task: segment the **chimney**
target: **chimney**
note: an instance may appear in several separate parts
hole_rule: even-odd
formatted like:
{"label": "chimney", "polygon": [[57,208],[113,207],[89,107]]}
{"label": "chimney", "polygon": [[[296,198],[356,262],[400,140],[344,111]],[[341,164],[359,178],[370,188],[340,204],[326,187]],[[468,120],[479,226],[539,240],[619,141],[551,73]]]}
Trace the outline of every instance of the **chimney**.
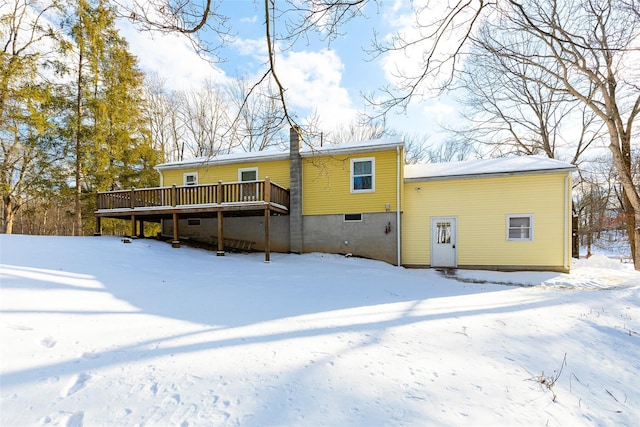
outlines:
{"label": "chimney", "polygon": [[295,125],[290,128],[290,204],[289,208],[290,218],[290,252],[299,254],[303,252],[303,234],[302,211],[302,162],[300,154],[300,144],[301,146],[300,136],[301,132],[299,127]]}

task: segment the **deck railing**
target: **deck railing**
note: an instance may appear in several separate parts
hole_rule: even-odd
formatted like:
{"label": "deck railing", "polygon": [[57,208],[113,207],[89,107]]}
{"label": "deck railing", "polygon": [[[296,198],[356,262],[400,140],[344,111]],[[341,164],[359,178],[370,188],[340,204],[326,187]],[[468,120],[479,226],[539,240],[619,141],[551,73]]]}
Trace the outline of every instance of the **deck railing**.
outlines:
{"label": "deck railing", "polygon": [[244,182],[220,182],[214,184],[179,186],[109,191],[97,193],[97,210],[146,208],[153,207],[172,207],[190,205],[200,205],[249,202],[262,202],[273,203],[289,208],[289,190],[267,179],[263,180]]}

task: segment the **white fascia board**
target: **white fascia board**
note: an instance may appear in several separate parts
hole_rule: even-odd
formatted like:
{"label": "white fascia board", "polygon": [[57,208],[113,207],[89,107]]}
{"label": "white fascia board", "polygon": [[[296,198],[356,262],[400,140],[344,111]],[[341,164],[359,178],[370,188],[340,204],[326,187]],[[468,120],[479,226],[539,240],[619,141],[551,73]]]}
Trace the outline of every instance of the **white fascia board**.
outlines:
{"label": "white fascia board", "polygon": [[502,172],[494,172],[470,174],[449,175],[422,177],[404,178],[404,183],[417,182],[434,181],[453,180],[474,179],[481,178],[502,177],[506,176],[527,175],[555,174],[564,172],[568,173],[576,171],[577,167],[573,167],[569,168],[547,169]]}

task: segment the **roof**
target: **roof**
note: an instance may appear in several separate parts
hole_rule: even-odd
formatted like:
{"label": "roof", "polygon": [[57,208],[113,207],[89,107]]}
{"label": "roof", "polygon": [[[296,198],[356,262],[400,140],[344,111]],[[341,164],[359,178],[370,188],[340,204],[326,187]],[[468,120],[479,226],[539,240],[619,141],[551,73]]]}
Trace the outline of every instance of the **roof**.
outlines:
{"label": "roof", "polygon": [[[250,162],[259,162],[281,160],[288,160],[290,155],[289,151],[275,150],[265,150],[256,152],[244,152],[227,154],[208,157],[203,157],[161,164],[155,167],[156,170],[179,169],[189,167],[216,166],[217,165]],[[318,155],[330,155],[347,154],[363,152],[382,151],[397,147],[401,147],[405,144],[401,140],[387,139],[377,139],[373,140],[327,145],[323,147],[313,147],[305,146],[300,151],[301,157],[310,157]]]}
{"label": "roof", "polygon": [[471,177],[536,173],[545,173],[576,170],[575,165],[553,159],[537,156],[521,156],[519,157],[509,157],[481,160],[476,160],[442,163],[433,163],[406,165],[404,171],[405,180],[415,181],[438,179],[467,178]]}

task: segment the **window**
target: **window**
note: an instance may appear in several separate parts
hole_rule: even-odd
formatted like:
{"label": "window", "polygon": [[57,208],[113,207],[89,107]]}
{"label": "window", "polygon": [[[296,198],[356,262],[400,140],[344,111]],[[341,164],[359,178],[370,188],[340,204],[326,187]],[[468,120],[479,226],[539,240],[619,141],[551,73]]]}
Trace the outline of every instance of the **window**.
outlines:
{"label": "window", "polygon": [[507,241],[529,241],[533,240],[533,215],[528,214],[526,215],[507,215]]}
{"label": "window", "polygon": [[187,186],[197,185],[198,183],[198,176],[197,172],[187,172],[189,173],[184,173],[184,185]]}
{"label": "window", "polygon": [[240,200],[245,201],[253,201],[257,200],[258,189],[257,188],[257,184],[252,181],[257,181],[258,177],[258,168],[239,168],[238,171],[238,180],[242,182],[249,182],[251,183],[241,184],[241,196]]}
{"label": "window", "polygon": [[438,221],[436,224],[436,244],[451,244],[451,222],[442,222]]}
{"label": "window", "polygon": [[238,181],[244,182],[245,181],[256,181],[258,178],[258,168],[242,168],[238,169]]}
{"label": "window", "polygon": [[351,159],[351,193],[370,192],[375,192],[375,158],[361,158],[359,159]]}
{"label": "window", "polygon": [[344,214],[344,222],[361,222],[362,220],[362,214],[360,213],[356,214]]}
{"label": "window", "polygon": [[200,226],[201,224],[201,220],[199,219],[188,219],[187,221],[187,225],[190,226]]}

